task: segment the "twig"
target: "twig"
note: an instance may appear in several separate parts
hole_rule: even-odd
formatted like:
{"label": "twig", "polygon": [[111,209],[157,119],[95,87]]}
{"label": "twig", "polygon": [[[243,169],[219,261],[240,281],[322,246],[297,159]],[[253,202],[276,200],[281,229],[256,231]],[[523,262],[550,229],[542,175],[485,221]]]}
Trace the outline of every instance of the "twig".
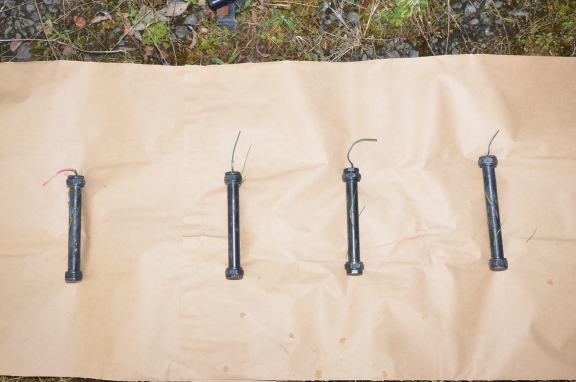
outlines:
{"label": "twig", "polygon": [[144,24],[145,28],[149,35],[157,50],[165,64],[167,64],[167,62],[158,46],[156,41],[154,37],[150,31],[149,31],[148,27],[144,21]]}
{"label": "twig", "polygon": [[502,27],[503,27],[508,45],[508,53],[511,54],[511,50],[510,43],[505,25],[504,21],[501,16],[493,0],[490,0],[496,12],[502,23]]}
{"label": "twig", "polygon": [[[41,13],[40,13],[38,5],[36,0],[34,0],[35,5],[40,21],[42,28],[43,29],[45,33],[45,28]],[[52,45],[48,39],[47,38],[48,44],[53,54],[55,59],[58,60],[58,58],[56,54]],[[48,37],[47,35],[46,37]],[[46,36],[46,33],[45,34]]]}
{"label": "twig", "polygon": [[448,8],[449,16],[448,14],[447,27],[447,37],[446,44],[445,55],[447,55],[449,46],[450,28],[450,4],[449,0],[446,0],[446,1]]}
{"label": "twig", "polygon": [[34,1],[32,0],[25,3],[20,4],[6,9],[4,9],[6,5],[6,2],[0,9],[0,13],[2,13],[10,10],[30,3]]}
{"label": "twig", "polygon": [[[312,7],[319,8],[319,6],[315,5],[304,4],[295,2],[288,1],[282,0],[276,0],[280,3],[287,3],[294,4],[302,6]],[[269,4],[272,5],[277,5],[275,4]]]}
{"label": "twig", "polygon": [[89,54],[110,54],[121,53],[128,54],[128,52],[121,50],[100,51],[89,51],[64,43],[60,41],[55,41],[56,43],[67,46],[73,49]]}
{"label": "twig", "polygon": [[[435,57],[436,55],[428,40],[428,39],[424,33],[424,32],[418,21],[418,18],[416,18],[416,23],[420,31],[422,36],[426,42],[430,49],[430,50]],[[424,21],[422,20],[421,20],[422,22]]]}
{"label": "twig", "polygon": [[373,15],[380,4],[380,0],[378,0],[378,2],[377,3],[373,2],[371,11],[367,24],[366,28],[364,32],[364,34],[365,36],[370,26],[371,20],[373,16]]}
{"label": "twig", "polygon": [[[121,50],[99,51],[90,51],[84,50],[75,46],[64,43],[60,41],[52,41],[54,42],[61,45],[67,46],[73,49],[89,54],[107,54],[122,53],[127,54],[128,52]],[[0,42],[24,41],[33,41],[48,42],[51,40],[43,39],[0,39]]]}

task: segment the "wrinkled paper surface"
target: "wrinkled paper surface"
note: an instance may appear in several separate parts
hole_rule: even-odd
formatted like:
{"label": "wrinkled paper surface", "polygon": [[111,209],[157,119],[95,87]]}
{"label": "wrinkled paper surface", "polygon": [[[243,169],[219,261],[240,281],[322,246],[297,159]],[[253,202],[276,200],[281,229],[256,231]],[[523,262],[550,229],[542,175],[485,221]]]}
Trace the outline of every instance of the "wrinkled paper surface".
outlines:
{"label": "wrinkled paper surface", "polygon": [[[0,64],[0,174],[3,179],[0,196],[0,374],[70,376],[127,380],[263,379],[311,380],[316,379],[570,379],[576,374],[576,106],[576,60],[564,58],[463,56],[341,64],[292,62],[179,68],[83,63]],[[83,206],[83,282],[65,285],[67,234],[66,176],[60,175],[43,188],[41,184],[57,170],[72,166],[86,177]],[[346,276],[346,200],[342,172],[350,144],[359,138],[377,138],[379,142],[360,142],[349,155],[363,177],[359,186],[361,257],[366,269],[361,277]],[[487,268],[490,256],[482,173],[477,163],[497,129],[490,151],[500,159],[496,172],[507,272],[492,272]],[[233,144],[240,129],[234,168],[243,169],[246,180],[240,190],[242,281],[226,281],[227,231],[225,172],[229,171]]]}

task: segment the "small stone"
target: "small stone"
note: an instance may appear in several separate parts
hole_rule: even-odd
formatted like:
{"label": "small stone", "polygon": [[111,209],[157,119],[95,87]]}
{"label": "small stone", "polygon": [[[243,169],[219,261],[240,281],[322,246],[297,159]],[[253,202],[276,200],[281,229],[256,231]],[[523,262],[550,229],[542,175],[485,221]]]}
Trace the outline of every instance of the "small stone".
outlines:
{"label": "small stone", "polygon": [[513,16],[519,17],[522,16],[528,16],[529,14],[528,12],[522,11],[517,11],[513,13]]}
{"label": "small stone", "polygon": [[419,57],[419,52],[415,50],[412,50],[410,53],[410,58],[414,58]]}
{"label": "small stone", "polygon": [[330,19],[327,20],[323,23],[327,26],[331,24],[332,22],[332,20]]}
{"label": "small stone", "polygon": [[22,37],[22,35],[18,33],[16,33],[15,36],[16,39],[21,39]]}
{"label": "small stone", "polygon": [[473,19],[470,23],[470,25],[475,25],[479,24],[479,20],[477,19]]}
{"label": "small stone", "polygon": [[362,61],[366,61],[368,60],[368,56],[364,53],[362,56],[362,60],[361,58]]}
{"label": "small stone", "polygon": [[503,5],[502,1],[496,1],[494,4],[497,9],[498,7],[498,9],[502,7]]}
{"label": "small stone", "polygon": [[30,43],[25,42],[21,45],[17,52],[16,59],[18,61],[27,61],[31,59],[32,55],[30,51]]}
{"label": "small stone", "polygon": [[4,31],[5,38],[6,36],[7,38],[9,34],[13,29],[13,27],[12,26],[8,26]]}
{"label": "small stone", "polygon": [[455,48],[454,48],[451,53],[453,55],[457,55],[461,53]]}
{"label": "small stone", "polygon": [[7,0],[9,1],[5,1],[4,4],[7,8],[11,8],[15,6],[16,5],[16,1],[14,0]]}
{"label": "small stone", "polygon": [[396,51],[394,50],[390,52],[386,52],[387,59],[388,58],[400,58],[400,54]]}
{"label": "small stone", "polygon": [[479,8],[480,4],[480,2],[479,1],[475,1],[474,4],[475,8]]}
{"label": "small stone", "polygon": [[176,37],[181,39],[186,37],[188,33],[188,30],[183,26],[177,26],[175,32]]}
{"label": "small stone", "polygon": [[197,24],[198,20],[195,15],[189,15],[185,20],[183,23],[186,25],[188,25],[193,26]]}
{"label": "small stone", "polygon": [[43,0],[44,4],[51,5],[53,2],[53,0]]}
{"label": "small stone", "polygon": [[38,22],[39,22],[39,17],[37,13],[32,13],[32,15],[30,17],[33,21]]}
{"label": "small stone", "polygon": [[359,22],[359,15],[358,13],[354,11],[350,11],[346,16],[347,19],[351,22],[355,24],[358,24]]}
{"label": "small stone", "polygon": [[404,45],[402,44],[403,45],[399,45],[395,47],[396,50],[401,51],[404,49]]}
{"label": "small stone", "polygon": [[451,8],[456,9],[460,9],[462,8],[462,4],[458,3],[455,4],[451,6],[453,7]]}
{"label": "small stone", "polygon": [[477,12],[476,11],[476,7],[472,4],[468,4],[465,9],[465,15],[466,15]]}
{"label": "small stone", "polygon": [[489,27],[485,29],[485,35],[487,36],[491,36],[494,34],[490,31],[490,27]]}
{"label": "small stone", "polygon": [[30,3],[26,5],[26,11],[29,13],[33,12],[35,9],[35,5],[34,3]]}
{"label": "small stone", "polygon": [[24,27],[30,27],[34,25],[34,22],[30,20],[24,19],[22,20],[21,21],[21,25]]}
{"label": "small stone", "polygon": [[13,25],[14,29],[16,29],[20,28],[20,22],[17,20],[16,20]]}
{"label": "small stone", "polygon": [[499,20],[495,20],[495,23],[499,25],[502,25],[502,21],[498,19]]}

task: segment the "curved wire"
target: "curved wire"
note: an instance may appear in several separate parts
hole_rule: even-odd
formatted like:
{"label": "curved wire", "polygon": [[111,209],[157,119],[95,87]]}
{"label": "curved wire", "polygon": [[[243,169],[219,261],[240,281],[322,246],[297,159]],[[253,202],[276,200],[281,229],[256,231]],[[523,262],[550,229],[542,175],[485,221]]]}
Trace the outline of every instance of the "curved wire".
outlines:
{"label": "curved wire", "polygon": [[234,162],[233,160],[236,147],[237,143],[239,139],[239,137],[241,133],[241,131],[240,130],[236,140],[234,147],[232,156],[231,165],[232,172],[234,172],[234,168],[233,166]]}
{"label": "curved wire", "polygon": [[61,170],[56,173],[42,185],[44,186],[49,182],[56,176],[61,173],[67,171],[72,171],[74,172],[76,176],[78,176],[77,171],[74,169],[70,168],[66,168]]}
{"label": "curved wire", "polygon": [[490,155],[490,146],[493,140],[496,136],[498,134],[499,130],[498,130],[494,136],[492,138],[488,146],[488,154],[486,155]]}
{"label": "curved wire", "polygon": [[349,156],[350,152],[354,146],[356,144],[362,141],[372,141],[377,142],[377,139],[371,139],[363,138],[365,139],[361,139],[354,142],[350,148],[347,155],[347,158],[352,168],[354,168],[354,166],[352,162],[350,160]]}

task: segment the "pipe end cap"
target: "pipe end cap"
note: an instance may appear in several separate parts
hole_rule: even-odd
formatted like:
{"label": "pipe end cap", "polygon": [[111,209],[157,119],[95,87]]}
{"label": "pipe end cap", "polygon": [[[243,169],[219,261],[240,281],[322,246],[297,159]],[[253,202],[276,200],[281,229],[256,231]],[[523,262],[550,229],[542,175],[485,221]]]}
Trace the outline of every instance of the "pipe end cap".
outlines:
{"label": "pipe end cap", "polygon": [[66,180],[66,185],[69,187],[77,186],[82,187],[86,186],[85,185],[85,180],[84,176],[78,175],[79,176],[73,175],[69,175],[67,179]]}
{"label": "pipe end cap", "polygon": [[345,262],[345,267],[347,274],[351,276],[362,275],[363,270],[365,265],[361,262],[354,263],[352,262],[347,262],[346,264]]}
{"label": "pipe end cap", "polygon": [[68,283],[74,283],[82,281],[83,278],[82,271],[67,271],[65,274],[65,281]]}
{"label": "pipe end cap", "polygon": [[359,169],[355,167],[344,168],[342,178],[343,182],[346,182],[350,180],[355,180],[359,182],[361,179],[361,174],[359,173]]}
{"label": "pipe end cap", "polygon": [[492,155],[485,155],[487,156],[483,156],[479,157],[478,164],[480,168],[487,166],[497,167],[498,163],[498,160],[496,156]]}
{"label": "pipe end cap", "polygon": [[508,264],[507,259],[503,258],[501,259],[491,259],[489,260],[489,264],[490,270],[495,271],[503,271],[508,269]]}
{"label": "pipe end cap", "polygon": [[239,267],[240,268],[227,268],[225,272],[226,279],[231,280],[240,280],[244,277],[244,272],[243,268]]}
{"label": "pipe end cap", "polygon": [[227,172],[226,171],[224,180],[225,184],[227,184],[233,182],[238,182],[238,183],[242,182],[242,176],[240,172],[234,171],[235,172],[229,171],[231,172]]}

